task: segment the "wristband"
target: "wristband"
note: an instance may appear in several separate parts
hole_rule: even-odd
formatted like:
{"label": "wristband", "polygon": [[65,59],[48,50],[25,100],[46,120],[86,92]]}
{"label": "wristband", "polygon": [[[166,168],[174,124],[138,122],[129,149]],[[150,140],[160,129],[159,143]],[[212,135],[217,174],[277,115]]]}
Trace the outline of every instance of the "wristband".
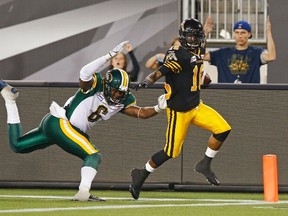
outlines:
{"label": "wristband", "polygon": [[110,55],[110,51],[109,53],[105,55],[106,62],[107,61],[108,61],[113,57]]}
{"label": "wristband", "polygon": [[160,109],[158,105],[155,105],[154,108],[157,113],[161,112],[163,110],[161,109]]}

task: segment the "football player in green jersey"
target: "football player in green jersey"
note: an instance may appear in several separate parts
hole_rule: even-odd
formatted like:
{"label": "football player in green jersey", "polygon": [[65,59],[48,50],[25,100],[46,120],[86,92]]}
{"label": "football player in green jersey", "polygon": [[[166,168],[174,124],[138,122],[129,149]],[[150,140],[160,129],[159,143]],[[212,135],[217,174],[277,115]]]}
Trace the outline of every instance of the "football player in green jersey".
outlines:
{"label": "football player in green jersey", "polygon": [[154,171],[169,159],[175,158],[180,154],[189,126],[193,124],[201,128],[211,131],[212,134],[208,141],[208,146],[203,159],[195,165],[194,169],[205,176],[208,182],[214,185],[220,185],[216,176],[211,170],[211,162],[230,132],[231,127],[218,112],[203,103],[200,99],[200,89],[203,72],[203,57],[205,53],[205,37],[202,24],[197,19],[185,19],[181,24],[179,31],[179,39],[182,46],[173,46],[167,51],[163,65],[147,76],[145,80],[139,83],[135,87],[136,90],[152,84],[165,75],[165,83],[164,87],[166,92],[167,105],[166,114],[167,112],[168,125],[166,131],[166,142],[164,148],[153,155],[149,161],[145,165],[143,169],[135,169],[131,170],[132,182],[129,189],[131,194],[134,199],[138,199],[140,194],[141,188],[148,175]]}
{"label": "football player in green jersey", "polygon": [[4,81],[0,79],[0,92],[4,99],[7,112],[7,116],[9,143],[12,150],[17,153],[27,153],[56,144],[65,151],[82,159],[84,163],[81,169],[81,181],[79,186],[79,190],[72,200],[79,201],[105,201],[102,199],[90,194],[91,184],[97,173],[97,170],[101,161],[101,154],[94,144],[90,140],[86,132],[93,126],[102,120],[107,120],[115,114],[121,112],[129,116],[143,119],[151,117],[159,113],[162,109],[166,109],[166,104],[165,95],[159,96],[157,105],[153,107],[140,107],[136,105],[136,100],[134,96],[129,90],[129,79],[128,75],[124,70],[115,68],[107,72],[104,79],[98,72],[111,58],[117,54],[128,41],[124,41],[107,54],[99,58],[84,66],[80,72],[80,89],[65,103],[64,107],[60,107],[56,102],[52,102],[50,109],[50,113],[43,117],[40,126],[23,135],[16,100],[19,94],[18,90],[9,85]]}

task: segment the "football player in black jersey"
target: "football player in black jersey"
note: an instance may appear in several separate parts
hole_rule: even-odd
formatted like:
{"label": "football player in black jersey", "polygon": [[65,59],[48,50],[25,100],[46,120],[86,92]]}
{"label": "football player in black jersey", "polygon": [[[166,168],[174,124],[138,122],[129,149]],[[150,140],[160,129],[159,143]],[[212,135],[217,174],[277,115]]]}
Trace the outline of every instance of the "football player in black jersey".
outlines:
{"label": "football player in black jersey", "polygon": [[208,141],[208,145],[203,159],[196,163],[194,169],[205,176],[208,182],[213,185],[219,185],[219,181],[211,169],[211,162],[217,153],[230,132],[231,128],[224,118],[216,111],[203,103],[200,99],[200,92],[201,80],[203,72],[203,58],[205,51],[205,37],[202,24],[196,19],[191,18],[182,21],[179,31],[179,37],[181,46],[172,46],[166,53],[164,64],[155,71],[148,75],[145,80],[137,84],[134,88],[137,90],[152,84],[165,75],[165,83],[164,87],[166,92],[168,125],[166,131],[166,142],[164,148],[152,156],[143,169],[133,169],[131,172],[132,182],[129,188],[131,194],[134,199],[138,199],[142,186],[148,175],[154,171],[165,162],[171,158],[175,158],[180,154],[189,126],[193,124],[201,128],[211,131],[212,134]]}

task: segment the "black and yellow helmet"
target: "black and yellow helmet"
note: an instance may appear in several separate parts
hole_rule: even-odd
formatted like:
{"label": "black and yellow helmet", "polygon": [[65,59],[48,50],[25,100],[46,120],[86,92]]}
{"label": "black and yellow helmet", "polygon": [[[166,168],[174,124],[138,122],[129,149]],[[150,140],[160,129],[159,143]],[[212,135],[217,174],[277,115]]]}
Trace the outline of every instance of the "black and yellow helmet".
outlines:
{"label": "black and yellow helmet", "polygon": [[205,36],[203,27],[201,23],[196,19],[192,18],[190,18],[183,21],[180,26],[179,33],[179,38],[181,45],[191,51],[193,51],[198,48],[202,46],[205,40]]}
{"label": "black and yellow helmet", "polygon": [[122,69],[115,68],[113,69],[108,71],[105,76],[104,83],[104,95],[108,103],[108,104],[112,105],[124,103],[126,99],[129,92],[129,77],[127,73],[127,72]]}

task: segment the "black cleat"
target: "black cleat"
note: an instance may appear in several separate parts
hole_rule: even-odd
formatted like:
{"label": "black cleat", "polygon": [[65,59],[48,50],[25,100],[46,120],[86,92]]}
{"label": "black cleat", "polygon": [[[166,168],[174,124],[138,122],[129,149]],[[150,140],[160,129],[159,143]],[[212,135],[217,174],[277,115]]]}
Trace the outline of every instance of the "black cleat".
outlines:
{"label": "black cleat", "polygon": [[202,161],[204,160],[202,160],[196,164],[194,168],[195,171],[202,174],[206,177],[207,182],[208,182],[213,185],[219,185],[220,183],[217,178],[215,174],[211,170],[210,165],[206,165],[208,164]]}
{"label": "black cleat", "polygon": [[94,195],[90,195],[88,199],[88,201],[97,202],[105,202],[106,200],[101,198]]}
{"label": "black cleat", "polygon": [[145,178],[145,176],[141,174],[141,170],[139,169],[134,169],[130,171],[132,178],[132,184],[129,186],[129,190],[133,198],[136,200],[138,199],[141,191],[142,186],[148,175]]}
{"label": "black cleat", "polygon": [[136,200],[139,198],[141,190],[141,188],[137,188],[132,186],[131,184],[129,187],[129,190],[133,198]]}

